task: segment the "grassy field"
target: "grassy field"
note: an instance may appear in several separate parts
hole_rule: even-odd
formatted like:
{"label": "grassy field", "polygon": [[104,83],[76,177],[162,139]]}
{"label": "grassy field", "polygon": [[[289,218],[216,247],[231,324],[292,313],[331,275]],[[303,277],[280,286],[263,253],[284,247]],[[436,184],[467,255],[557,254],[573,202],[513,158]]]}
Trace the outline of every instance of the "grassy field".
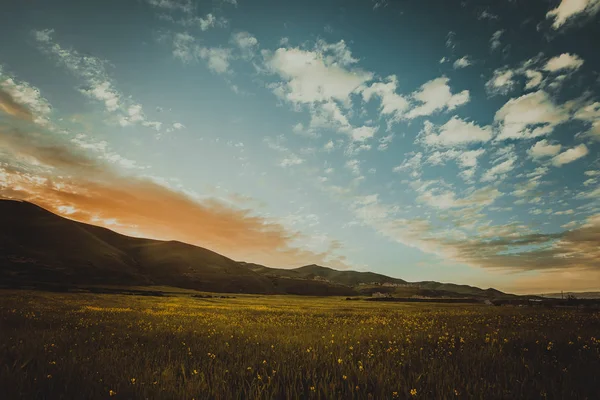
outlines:
{"label": "grassy field", "polygon": [[376,303],[328,298],[269,296],[258,297],[240,296],[234,299],[197,299],[185,294],[167,297],[55,293],[2,290],[0,294],[0,390],[2,398],[94,399],[98,398],[201,399],[290,399],[305,398],[382,399],[405,398],[434,399],[476,398],[481,399],[600,399],[600,318],[598,314],[569,310],[459,305]]}

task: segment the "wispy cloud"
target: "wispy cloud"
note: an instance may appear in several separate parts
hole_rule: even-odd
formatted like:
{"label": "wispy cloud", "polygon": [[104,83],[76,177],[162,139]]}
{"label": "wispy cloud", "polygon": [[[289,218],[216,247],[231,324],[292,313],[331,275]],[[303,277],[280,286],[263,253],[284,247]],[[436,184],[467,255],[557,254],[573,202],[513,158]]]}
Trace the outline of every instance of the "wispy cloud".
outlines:
{"label": "wispy cloud", "polygon": [[140,125],[160,131],[162,123],[147,118],[140,104],[125,96],[116,88],[116,84],[106,70],[107,62],[95,56],[80,54],[77,50],[65,48],[53,40],[54,30],[44,30],[40,31],[33,31],[33,35],[40,49],[84,82],[84,86],[79,88],[80,92],[86,96],[103,104],[107,112],[114,115],[118,124],[122,126]]}

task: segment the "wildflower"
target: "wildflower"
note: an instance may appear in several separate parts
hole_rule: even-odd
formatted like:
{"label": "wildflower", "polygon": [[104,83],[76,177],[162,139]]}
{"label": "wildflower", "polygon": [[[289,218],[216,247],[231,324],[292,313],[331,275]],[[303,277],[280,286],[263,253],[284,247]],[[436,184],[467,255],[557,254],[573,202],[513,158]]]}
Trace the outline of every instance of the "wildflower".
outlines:
{"label": "wildflower", "polygon": [[393,392],[392,393],[392,397],[396,398],[398,397],[398,393],[399,392],[395,391]]}
{"label": "wildflower", "polygon": [[412,396],[416,396],[417,394],[417,390],[414,388],[410,390],[410,395]]}
{"label": "wildflower", "polygon": [[343,360],[340,358],[338,358],[337,362],[339,363],[337,364],[342,364]]}
{"label": "wildflower", "polygon": [[310,386],[310,390],[314,392],[316,390],[315,386]]}
{"label": "wildflower", "polygon": [[198,373],[198,372],[195,368],[193,371],[193,375],[197,375]]}
{"label": "wildflower", "polygon": [[109,390],[109,396],[111,396],[111,397],[116,395],[118,393],[112,390]]}
{"label": "wildflower", "polygon": [[131,384],[135,384],[136,380],[135,378],[131,378],[131,380],[130,378]]}
{"label": "wildflower", "polygon": [[51,379],[52,377],[51,373],[50,375],[49,373],[47,376],[47,379]]}
{"label": "wildflower", "polygon": [[456,389],[454,389],[454,392],[455,396],[459,396],[460,394],[460,392]]}
{"label": "wildflower", "polygon": [[347,380],[347,376],[345,375],[343,375],[342,378],[343,380]]}

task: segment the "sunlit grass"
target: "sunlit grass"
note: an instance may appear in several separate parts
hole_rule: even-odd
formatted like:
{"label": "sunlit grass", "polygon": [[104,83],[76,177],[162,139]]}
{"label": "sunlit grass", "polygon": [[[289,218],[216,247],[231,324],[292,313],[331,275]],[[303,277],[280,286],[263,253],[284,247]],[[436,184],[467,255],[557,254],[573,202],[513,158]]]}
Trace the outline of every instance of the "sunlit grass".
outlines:
{"label": "sunlit grass", "polygon": [[461,398],[598,398],[597,372],[600,368],[600,319],[598,315],[571,310],[557,310],[469,305],[448,305],[380,303],[299,297],[239,297],[232,299],[177,297],[145,297],[118,295],[69,294],[15,291],[1,291],[0,296],[0,384],[8,398],[104,398],[227,399],[246,398],[285,399],[308,398],[422,398],[426,399]]}

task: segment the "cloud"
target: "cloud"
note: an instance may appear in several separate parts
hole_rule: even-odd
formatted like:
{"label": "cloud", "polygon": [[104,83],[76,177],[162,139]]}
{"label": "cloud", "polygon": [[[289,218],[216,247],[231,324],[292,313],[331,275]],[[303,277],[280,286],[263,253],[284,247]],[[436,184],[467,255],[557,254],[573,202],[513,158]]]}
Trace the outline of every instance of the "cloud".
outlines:
{"label": "cloud", "polygon": [[544,70],[551,72],[555,72],[563,70],[575,70],[579,68],[583,65],[584,61],[580,57],[575,54],[564,53],[559,56],[554,57],[549,60],[544,66]]}
{"label": "cloud", "polygon": [[536,159],[553,156],[559,153],[562,146],[559,144],[554,145],[549,143],[545,138],[535,143],[527,152],[533,159]]}
{"label": "cloud", "polygon": [[498,15],[496,15],[486,10],[483,10],[483,11],[479,13],[477,18],[480,20],[488,19],[489,20],[495,20],[499,19]]}
{"label": "cloud", "polygon": [[271,72],[277,74],[283,81],[272,85],[273,92],[280,97],[293,103],[308,103],[336,101],[348,102],[350,94],[372,78],[372,73],[351,67],[356,61],[351,55],[343,40],[336,44],[330,45],[319,42],[312,51],[298,48],[280,48],[273,52],[263,52],[266,65]]}
{"label": "cloud", "polygon": [[393,168],[393,172],[411,171],[411,177],[419,177],[421,174],[423,155],[420,151],[416,153],[411,153],[407,155],[411,158],[407,158],[399,165]]}
{"label": "cloud", "polygon": [[453,49],[456,47],[455,36],[456,38],[456,33],[453,31],[449,31],[447,35],[446,36],[446,40],[445,44],[447,48],[452,49]]}
{"label": "cloud", "polygon": [[232,56],[230,49],[222,48],[207,48],[203,47],[199,49],[198,55],[203,59],[207,61],[207,65],[209,69],[218,74],[228,73],[229,71],[230,60]]}
{"label": "cloud", "polygon": [[186,14],[192,14],[194,10],[194,6],[191,0],[145,0],[148,4],[156,8],[170,10],[175,10],[180,11]]}
{"label": "cloud", "polygon": [[574,118],[589,124],[590,128],[587,133],[587,135],[600,141],[600,102],[595,102],[593,103],[589,103],[584,105],[577,110],[573,116]]}
{"label": "cloud", "polygon": [[571,20],[576,17],[583,16],[594,16],[600,9],[600,0],[561,0],[560,4],[555,8],[551,10],[546,14],[546,19],[554,19],[552,26],[554,29],[558,29]]}
{"label": "cloud", "polygon": [[253,49],[258,46],[258,40],[254,36],[247,32],[243,31],[242,32],[238,32],[232,35],[232,40],[234,44],[243,50],[249,50]]}
{"label": "cloud", "polygon": [[379,144],[377,148],[379,151],[383,151],[387,149],[395,136],[392,132],[388,135],[384,136],[379,139]]}
{"label": "cloud", "polygon": [[89,55],[83,55],[75,50],[64,48],[53,40],[54,30],[44,30],[42,31],[33,31],[33,35],[41,51],[49,55],[70,72],[85,82],[85,86],[79,89],[81,93],[90,98],[101,102],[109,113],[114,114],[118,123],[122,126],[136,125],[137,124],[157,130],[160,130],[161,123],[147,118],[142,110],[142,106],[122,94],[115,88],[115,84],[107,72],[105,66],[107,62],[99,58]]}
{"label": "cloud", "polygon": [[230,63],[234,57],[231,49],[218,47],[207,47],[198,45],[195,38],[187,32],[181,32],[173,35],[173,49],[172,53],[174,57],[185,63],[194,62],[200,59],[204,60],[211,71],[218,74],[227,74],[231,72],[229,69]]}
{"label": "cloud", "polygon": [[443,151],[437,151],[430,153],[425,162],[431,165],[445,165],[446,161],[453,160],[463,169],[459,175],[466,181],[469,182],[473,179],[478,163],[478,158],[485,153],[485,149],[481,148],[482,149],[470,150],[461,150],[451,149]]}
{"label": "cloud", "polygon": [[352,142],[363,142],[373,137],[377,131],[377,127],[367,126],[353,126],[350,122],[337,103],[332,101],[322,103],[318,103],[310,106],[309,110],[311,114],[311,119],[309,129],[313,136],[317,136],[316,130],[326,129],[330,129],[347,135]]}
{"label": "cloud", "polygon": [[569,119],[569,113],[563,107],[555,105],[546,92],[540,90],[536,92],[526,94],[520,97],[511,99],[500,108],[496,113],[494,118],[499,128],[499,133],[495,140],[520,139],[528,139],[547,135],[552,132],[555,127]]}
{"label": "cloud", "polygon": [[585,144],[581,144],[573,148],[567,150],[555,156],[552,160],[553,165],[558,167],[572,162],[587,155],[589,151]]}
{"label": "cloud", "polygon": [[504,32],[504,30],[497,30],[497,31],[493,33],[491,38],[490,39],[490,49],[493,51],[500,47],[501,43],[500,39]]}
{"label": "cloud", "polygon": [[427,147],[453,147],[462,146],[473,143],[481,143],[490,141],[492,137],[492,128],[488,126],[481,127],[473,122],[466,121],[456,116],[454,116],[442,126],[437,127],[429,121],[425,121],[424,127],[417,137],[417,141]]}
{"label": "cloud", "polygon": [[328,251],[317,253],[296,248],[293,243],[303,237],[299,233],[287,230],[282,225],[254,214],[251,210],[231,207],[217,200],[209,198],[198,200],[147,179],[129,175],[121,175],[100,161],[91,159],[83,151],[70,147],[68,143],[51,140],[47,134],[38,134],[1,128],[0,133],[0,146],[10,149],[12,154],[25,155],[60,173],[48,173],[34,164],[18,167],[16,163],[0,164],[0,196],[30,201],[57,213],[82,222],[99,224],[117,230],[121,233],[164,240],[177,240],[205,247],[235,259],[281,266],[299,266],[308,263],[336,265],[342,268],[347,267],[341,258]]}
{"label": "cloud", "polygon": [[374,82],[368,87],[362,90],[361,94],[366,102],[370,101],[372,97],[376,96],[380,98],[381,102],[380,108],[380,112],[384,115],[389,117],[391,121],[396,122],[400,120],[405,112],[409,107],[409,101],[403,96],[396,93],[397,89],[397,78],[395,75],[391,75],[382,82]]}
{"label": "cloud", "polygon": [[453,63],[453,68],[456,69],[460,69],[465,68],[472,65],[472,63],[468,56],[464,56],[454,61],[456,62]]}
{"label": "cloud", "polygon": [[533,70],[526,70],[525,73],[527,80],[525,87],[525,90],[535,89],[541,85],[543,81],[543,75],[541,72]]}
{"label": "cloud", "polygon": [[495,70],[491,79],[487,81],[485,86],[486,90],[489,94],[493,94],[497,95],[500,94],[504,95],[511,91],[515,85],[514,76],[515,78],[515,73],[512,69],[505,68]]}
{"label": "cloud", "polygon": [[482,176],[481,181],[484,182],[489,182],[502,180],[507,176],[505,175],[515,168],[515,163],[517,159],[516,155],[511,155],[504,161],[495,165],[486,171]]}
{"label": "cloud", "polygon": [[13,77],[3,72],[1,65],[0,68],[0,111],[19,119],[31,121],[41,125],[48,125],[52,108],[46,99],[42,97],[38,89],[24,82],[19,82]]}
{"label": "cloud", "polygon": [[304,163],[305,160],[284,145],[285,137],[279,136],[275,138],[265,137],[264,141],[270,149],[274,150],[278,152],[282,155],[282,158],[278,161],[278,165],[283,168],[285,168],[299,165]]}
{"label": "cloud", "polygon": [[411,119],[421,116],[425,116],[445,110],[451,111],[458,107],[467,103],[470,99],[470,95],[468,90],[464,90],[458,93],[452,94],[449,84],[449,78],[445,77],[441,77],[430,81],[422,85],[419,90],[412,93],[411,98],[418,104],[406,114],[406,118]]}

